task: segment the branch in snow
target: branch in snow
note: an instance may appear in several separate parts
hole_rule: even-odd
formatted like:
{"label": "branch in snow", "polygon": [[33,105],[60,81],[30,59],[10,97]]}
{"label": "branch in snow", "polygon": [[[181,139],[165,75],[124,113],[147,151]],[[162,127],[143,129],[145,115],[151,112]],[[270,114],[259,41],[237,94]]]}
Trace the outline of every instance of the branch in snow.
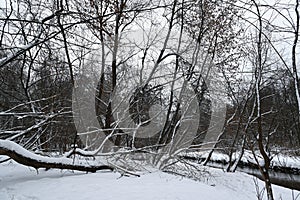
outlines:
{"label": "branch in snow", "polygon": [[65,158],[66,157],[61,158],[45,157],[46,156],[37,155],[25,149],[19,145],[11,141],[5,140],[1,140],[0,138],[0,155],[4,155],[8,156],[17,162],[24,165],[33,167],[37,169],[40,168],[45,168],[49,169],[51,168],[62,169],[66,169],[82,171],[91,172],[95,172],[99,170],[109,170],[113,171],[114,169],[115,168],[107,165],[100,165],[96,163],[92,163],[74,162],[73,159]]}

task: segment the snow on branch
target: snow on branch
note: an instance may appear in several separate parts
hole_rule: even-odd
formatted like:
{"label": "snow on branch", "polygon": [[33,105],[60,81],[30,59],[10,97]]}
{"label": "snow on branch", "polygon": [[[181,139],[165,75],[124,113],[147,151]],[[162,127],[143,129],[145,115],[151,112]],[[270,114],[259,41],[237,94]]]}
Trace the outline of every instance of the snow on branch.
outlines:
{"label": "snow on branch", "polygon": [[41,168],[45,168],[49,169],[51,168],[62,169],[66,169],[82,171],[91,172],[95,172],[99,170],[109,170],[113,171],[114,169],[115,168],[107,165],[100,165],[96,163],[86,163],[78,161],[74,162],[74,160],[69,158],[64,157],[58,158],[48,157],[35,154],[25,149],[21,146],[12,141],[0,139],[0,155],[4,155],[8,156],[12,159],[19,163],[24,165],[33,167],[37,169]]}

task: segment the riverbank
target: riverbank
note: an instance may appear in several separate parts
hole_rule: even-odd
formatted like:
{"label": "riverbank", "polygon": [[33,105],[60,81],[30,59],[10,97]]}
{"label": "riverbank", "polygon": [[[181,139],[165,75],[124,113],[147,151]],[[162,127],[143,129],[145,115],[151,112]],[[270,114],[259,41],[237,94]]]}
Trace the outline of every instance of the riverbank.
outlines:
{"label": "riverbank", "polygon": [[[176,199],[187,200],[199,199],[210,200],[257,200],[258,193],[262,195],[260,199],[267,200],[266,195],[264,192],[264,183],[245,173],[240,172],[232,173],[227,173],[222,170],[209,167],[200,166],[198,171],[200,179],[196,181],[180,176],[162,172],[155,169],[148,171],[140,172],[141,177],[129,176],[123,176],[118,173],[109,171],[105,172],[87,173],[68,170],[58,170],[54,169],[46,170],[39,170],[39,174],[35,169],[15,163],[14,161],[10,161],[0,164],[0,200],[7,200],[15,199],[24,200],[51,200],[55,199],[66,200],[80,200],[84,199],[95,200],[101,199],[110,200],[120,199],[125,200],[141,199],[146,200],[172,200]],[[300,194],[300,192],[274,185],[274,199],[295,200]]]}
{"label": "riverbank", "polygon": [[[295,156],[291,156],[280,154],[278,154],[273,156],[271,163],[270,174],[270,178],[272,183],[278,185],[292,189],[299,190],[300,192],[300,157]],[[261,179],[263,179],[258,169],[258,166],[253,156],[252,152],[245,151],[243,156],[237,165],[237,171],[245,172]],[[214,152],[212,155],[210,160],[207,165],[213,167],[224,169],[226,169],[229,163],[229,156],[225,154],[218,152]],[[182,154],[183,158],[194,162],[201,163],[205,161],[208,155],[208,152],[202,152],[190,152],[183,155]],[[238,155],[234,154],[231,161],[233,164],[238,156]],[[257,155],[260,164],[264,163],[263,162],[261,156]]]}

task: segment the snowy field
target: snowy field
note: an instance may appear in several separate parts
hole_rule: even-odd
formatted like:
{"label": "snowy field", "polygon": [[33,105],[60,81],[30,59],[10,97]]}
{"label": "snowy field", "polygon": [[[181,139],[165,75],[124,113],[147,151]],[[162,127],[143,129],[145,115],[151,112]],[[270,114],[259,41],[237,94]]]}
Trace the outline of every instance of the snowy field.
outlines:
{"label": "snowy field", "polygon": [[[0,164],[0,200],[81,200],[85,199],[90,200],[131,200],[135,199],[152,200],[191,200],[195,199],[200,200],[257,200],[257,186],[259,186],[259,191],[263,191],[263,182],[249,175],[240,172],[232,173],[226,173],[221,170],[210,168],[205,168],[203,176],[200,181],[196,181],[155,170],[148,172],[141,173],[141,177],[131,177],[121,176],[116,172],[103,172],[92,173],[74,172],[66,170],[49,170],[47,171],[40,169],[38,174],[35,169],[23,166],[10,161],[5,163]],[[295,191],[274,185],[275,199],[289,200],[296,199],[300,200],[300,191]]]}

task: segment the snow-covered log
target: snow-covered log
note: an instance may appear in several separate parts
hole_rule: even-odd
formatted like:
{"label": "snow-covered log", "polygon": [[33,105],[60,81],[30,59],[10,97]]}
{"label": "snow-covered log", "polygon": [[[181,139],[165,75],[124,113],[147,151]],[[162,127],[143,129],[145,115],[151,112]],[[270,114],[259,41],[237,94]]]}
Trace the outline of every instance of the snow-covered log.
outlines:
{"label": "snow-covered log", "polygon": [[66,169],[82,171],[91,172],[95,172],[99,170],[109,170],[113,171],[114,169],[113,167],[106,165],[101,165],[94,163],[86,163],[74,161],[73,159],[67,158],[66,157],[58,158],[48,157],[35,154],[25,149],[21,146],[17,144],[14,142],[7,140],[1,140],[0,138],[0,155],[4,155],[8,156],[12,159],[19,163],[28,166],[36,168],[34,169],[45,168],[49,169],[51,168],[62,169]]}

